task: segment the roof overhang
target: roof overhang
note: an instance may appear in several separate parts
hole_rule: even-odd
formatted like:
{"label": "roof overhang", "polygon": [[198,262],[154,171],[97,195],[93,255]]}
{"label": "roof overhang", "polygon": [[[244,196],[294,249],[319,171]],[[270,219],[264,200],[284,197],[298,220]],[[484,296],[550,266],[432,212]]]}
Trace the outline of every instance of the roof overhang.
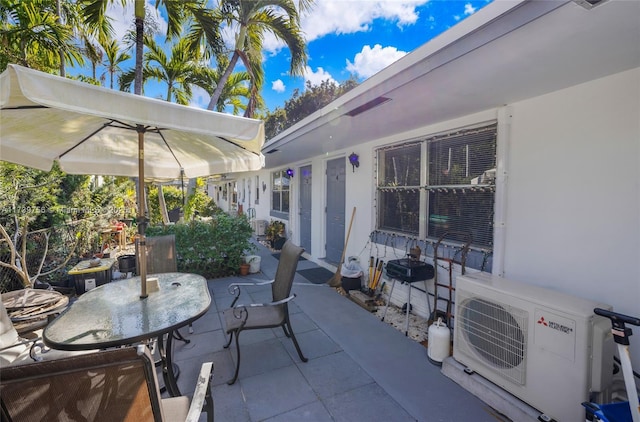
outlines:
{"label": "roof overhang", "polygon": [[267,142],[262,152],[279,151],[266,155],[266,168],[274,168],[353,146],[534,97],[640,66],[640,1],[608,0],[594,6],[593,1],[585,6],[583,0],[569,1],[535,1],[495,1],[463,21],[368,79],[354,89]]}

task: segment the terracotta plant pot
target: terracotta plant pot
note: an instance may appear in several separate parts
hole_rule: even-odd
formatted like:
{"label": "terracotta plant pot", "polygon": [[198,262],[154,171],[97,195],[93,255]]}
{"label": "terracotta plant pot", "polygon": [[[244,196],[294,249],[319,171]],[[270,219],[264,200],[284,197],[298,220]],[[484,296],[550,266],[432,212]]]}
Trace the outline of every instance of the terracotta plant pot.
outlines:
{"label": "terracotta plant pot", "polygon": [[245,276],[243,275],[248,275],[250,266],[248,263],[244,263],[240,265],[240,275]]}

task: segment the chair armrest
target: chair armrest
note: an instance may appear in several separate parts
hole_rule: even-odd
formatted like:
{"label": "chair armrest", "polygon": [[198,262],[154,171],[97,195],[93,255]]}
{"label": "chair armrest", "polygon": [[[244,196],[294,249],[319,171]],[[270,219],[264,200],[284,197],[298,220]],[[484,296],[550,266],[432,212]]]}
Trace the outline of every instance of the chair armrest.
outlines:
{"label": "chair armrest", "polygon": [[10,345],[0,348],[0,353],[18,346],[29,346],[29,357],[34,361],[39,361],[43,359],[37,355],[36,347],[40,347],[40,353],[45,353],[49,350],[43,342],[42,337],[38,337],[30,339],[26,339],[21,337],[16,342]]}
{"label": "chair armrest", "polygon": [[240,305],[238,306],[255,307],[277,306],[288,302],[294,299],[297,295],[293,294],[292,295],[284,299],[278,301],[265,303],[255,303],[247,305]]}
{"label": "chair armrest", "polygon": [[240,294],[240,286],[262,286],[266,285],[273,284],[275,280],[266,280],[268,281],[245,282],[237,283],[233,283],[228,286],[228,292],[235,297],[230,306],[233,308],[239,298]]}
{"label": "chair armrest", "polygon": [[259,286],[271,284],[275,281],[274,279],[270,280],[259,280],[253,279],[256,281],[250,282],[245,282],[231,283],[229,286],[230,289],[233,286]]}
{"label": "chair armrest", "polygon": [[18,338],[18,340],[14,343],[0,348],[0,352],[2,352],[6,350],[8,350],[15,347],[27,345],[35,342],[41,340],[41,338],[39,337],[34,339],[30,339]]}
{"label": "chair armrest", "polygon": [[246,323],[248,316],[247,308],[260,307],[274,306],[278,306],[286,303],[294,299],[297,295],[293,294],[292,295],[284,299],[278,301],[265,303],[240,304],[235,306],[231,307],[233,315],[236,319],[242,319],[242,327]]}
{"label": "chair armrest", "polygon": [[186,422],[197,422],[199,419],[202,412],[206,411],[208,421],[213,421],[213,402],[211,392],[211,384],[213,373],[213,362],[205,362],[202,365],[186,420]]}

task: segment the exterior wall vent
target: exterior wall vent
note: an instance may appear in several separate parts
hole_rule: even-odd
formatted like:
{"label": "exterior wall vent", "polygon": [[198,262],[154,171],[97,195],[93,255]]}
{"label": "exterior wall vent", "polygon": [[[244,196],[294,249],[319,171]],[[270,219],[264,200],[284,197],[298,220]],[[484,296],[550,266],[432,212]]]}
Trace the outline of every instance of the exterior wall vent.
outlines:
{"label": "exterior wall vent", "polygon": [[385,97],[378,97],[360,106],[359,106],[344,114],[353,117],[363,113],[388,101],[392,99]]}
{"label": "exterior wall vent", "polygon": [[606,2],[607,0],[573,0],[575,3],[585,8],[586,9],[591,9]]}

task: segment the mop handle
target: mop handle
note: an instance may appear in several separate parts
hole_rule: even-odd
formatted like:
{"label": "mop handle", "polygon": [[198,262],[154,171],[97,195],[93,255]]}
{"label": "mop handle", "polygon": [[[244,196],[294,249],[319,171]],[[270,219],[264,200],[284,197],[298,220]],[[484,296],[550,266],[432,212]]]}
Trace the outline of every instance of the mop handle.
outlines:
{"label": "mop handle", "polygon": [[632,334],[632,330],[626,327],[625,323],[640,326],[640,319],[599,308],[595,308],[594,313],[601,316],[609,318],[612,324],[612,333],[616,342],[629,403],[632,419],[633,422],[640,422],[640,404],[634,378],[629,349],[629,338]]}

